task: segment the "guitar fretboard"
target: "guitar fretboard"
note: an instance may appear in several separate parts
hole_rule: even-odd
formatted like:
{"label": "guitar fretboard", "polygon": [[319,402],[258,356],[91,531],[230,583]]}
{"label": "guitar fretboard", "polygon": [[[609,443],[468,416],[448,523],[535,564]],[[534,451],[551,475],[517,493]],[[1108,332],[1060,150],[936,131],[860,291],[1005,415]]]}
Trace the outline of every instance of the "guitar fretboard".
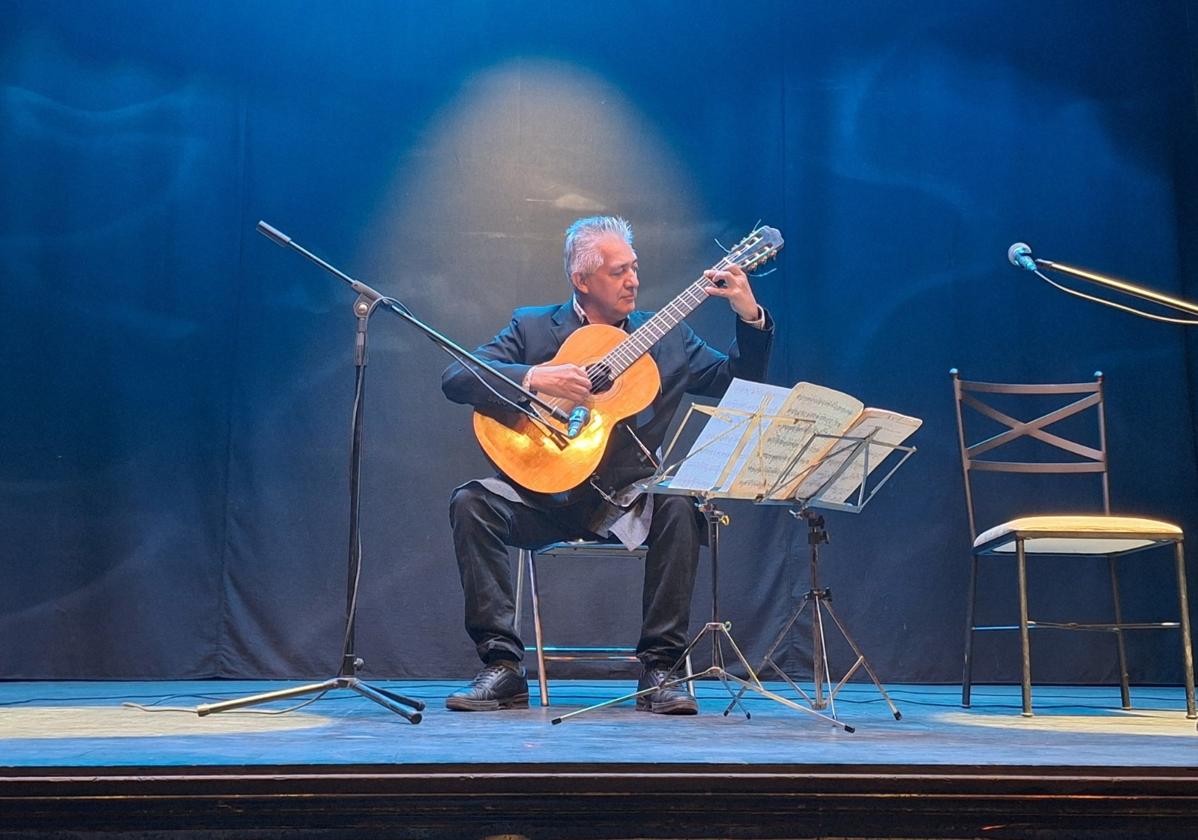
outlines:
{"label": "guitar fretboard", "polygon": [[[705,276],[701,276],[608,353],[603,359],[589,368],[593,386],[613,381],[653,347],[660,339],[709,297],[705,290],[712,282]],[[782,239],[776,228],[758,227],[742,240],[711,268],[715,271],[721,271],[733,265],[738,265],[750,272],[765,261],[773,257],[782,246]]]}
{"label": "guitar fretboard", "polygon": [[612,380],[622,373],[689,314],[709,297],[703,289],[710,284],[706,277],[700,277],[672,301],[656,313],[605,356],[601,363],[610,371]]}

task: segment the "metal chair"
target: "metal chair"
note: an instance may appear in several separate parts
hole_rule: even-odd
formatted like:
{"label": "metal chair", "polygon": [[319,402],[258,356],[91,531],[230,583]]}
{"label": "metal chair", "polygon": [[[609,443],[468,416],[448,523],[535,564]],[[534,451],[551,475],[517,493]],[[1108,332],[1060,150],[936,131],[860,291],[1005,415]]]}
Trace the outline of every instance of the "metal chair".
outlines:
{"label": "metal chair", "polygon": [[[521,625],[523,606],[523,592],[527,575],[532,612],[537,663],[541,705],[549,706],[549,691],[546,661],[637,661],[635,648],[616,646],[558,646],[545,644],[543,635],[536,561],[538,557],[567,558],[644,559],[648,549],[644,545],[630,551],[621,544],[583,540],[554,543],[535,550],[520,549],[517,560],[515,625],[518,629]],[[692,673],[689,655],[684,667],[688,676]],[[687,683],[693,695],[693,683]]]}
{"label": "metal chair", "polygon": [[[974,632],[1019,630],[1021,649],[1022,715],[1032,716],[1030,646],[1030,630],[1048,629],[1109,632],[1115,636],[1123,709],[1131,708],[1124,631],[1152,629],[1177,629],[1181,635],[1187,718],[1197,718],[1182,529],[1176,525],[1155,519],[1111,515],[1102,374],[1096,373],[1094,382],[1062,384],[1003,384],[962,380],[955,368],[951,373],[955,395],[961,458],[972,548],[961,705],[970,706]],[[976,517],[975,472],[1050,475],[1087,474],[1101,478],[1102,514],[1066,514],[1024,516],[1003,522],[979,534]],[[1031,555],[1104,557],[1108,564],[1114,621],[1091,623],[1033,620],[1028,613],[1027,557]],[[1122,616],[1118,570],[1122,558],[1159,546],[1173,546],[1180,618],[1175,621],[1125,622]],[[1018,625],[975,625],[979,558],[1015,556],[1020,614]],[[1024,399],[1066,403],[1026,421],[1013,418],[1011,407],[996,408],[994,403]],[[1093,410],[1098,442],[1083,443],[1048,428],[1071,418],[1069,432],[1078,432]],[[984,417],[1003,430],[970,443],[968,432]],[[1008,457],[1019,440],[1019,460],[995,460]],[[1038,447],[1037,458],[1025,454]],[[1038,456],[1049,451],[1052,461]]]}

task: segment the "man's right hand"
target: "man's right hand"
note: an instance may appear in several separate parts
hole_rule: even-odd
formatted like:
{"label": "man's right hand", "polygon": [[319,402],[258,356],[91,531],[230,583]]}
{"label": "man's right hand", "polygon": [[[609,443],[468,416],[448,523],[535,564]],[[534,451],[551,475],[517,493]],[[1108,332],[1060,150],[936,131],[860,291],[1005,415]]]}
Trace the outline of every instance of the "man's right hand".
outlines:
{"label": "man's right hand", "polygon": [[532,368],[529,383],[530,389],[540,394],[561,398],[571,401],[574,405],[589,404],[592,398],[590,378],[582,367],[572,364],[562,364],[560,365],[537,365]]}

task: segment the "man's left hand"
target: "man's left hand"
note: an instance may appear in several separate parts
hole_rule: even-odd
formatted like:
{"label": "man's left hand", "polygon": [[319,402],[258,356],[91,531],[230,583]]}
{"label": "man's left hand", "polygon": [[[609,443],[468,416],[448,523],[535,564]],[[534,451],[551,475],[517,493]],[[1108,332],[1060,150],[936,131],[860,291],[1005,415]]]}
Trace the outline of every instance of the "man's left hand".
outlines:
{"label": "man's left hand", "polygon": [[753,322],[759,319],[761,310],[755,298],[747,276],[739,265],[732,265],[726,269],[718,270],[708,269],[704,274],[713,284],[704,288],[707,295],[726,298],[732,308],[742,320]]}

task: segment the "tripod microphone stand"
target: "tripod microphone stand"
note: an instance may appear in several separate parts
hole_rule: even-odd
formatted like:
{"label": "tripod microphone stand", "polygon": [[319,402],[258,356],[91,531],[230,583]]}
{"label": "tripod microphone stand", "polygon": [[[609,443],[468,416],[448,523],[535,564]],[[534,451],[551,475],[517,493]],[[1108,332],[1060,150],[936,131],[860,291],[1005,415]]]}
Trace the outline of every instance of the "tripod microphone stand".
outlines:
{"label": "tripod microphone stand", "polygon": [[[346,623],[340,670],[336,676],[325,681],[197,707],[196,711],[199,716],[310,694],[321,695],[335,689],[349,689],[403,717],[414,725],[422,720],[423,702],[367,683],[355,675],[365,662],[354,653],[357,597],[361,563],[360,518],[360,484],[363,410],[367,356],[367,334],[369,318],[383,298],[377,293],[364,287],[355,290],[359,292],[353,308],[357,323],[355,338],[355,382],[351,424],[350,493],[350,513]],[[272,240],[288,246],[292,240],[279,234],[282,239],[271,236]],[[260,223],[260,231],[266,223]]]}
{"label": "tripod microphone stand", "polygon": [[369,319],[380,304],[420,330],[452,356],[471,363],[529,401],[540,405],[564,423],[570,419],[559,409],[549,405],[418,319],[396,301],[355,280],[300,245],[264,221],[259,221],[257,230],[280,246],[291,248],[346,283],[357,295],[353,308],[357,324],[355,336],[355,385],[351,424],[352,440],[350,466],[350,517],[346,625],[340,668],[337,676],[325,681],[197,707],[196,711],[199,716],[310,694],[321,695],[335,689],[349,689],[403,717],[414,725],[420,723],[425,703],[367,683],[355,676],[365,663],[354,653],[357,598],[361,564],[360,517],[360,485],[363,415],[368,326]]}

